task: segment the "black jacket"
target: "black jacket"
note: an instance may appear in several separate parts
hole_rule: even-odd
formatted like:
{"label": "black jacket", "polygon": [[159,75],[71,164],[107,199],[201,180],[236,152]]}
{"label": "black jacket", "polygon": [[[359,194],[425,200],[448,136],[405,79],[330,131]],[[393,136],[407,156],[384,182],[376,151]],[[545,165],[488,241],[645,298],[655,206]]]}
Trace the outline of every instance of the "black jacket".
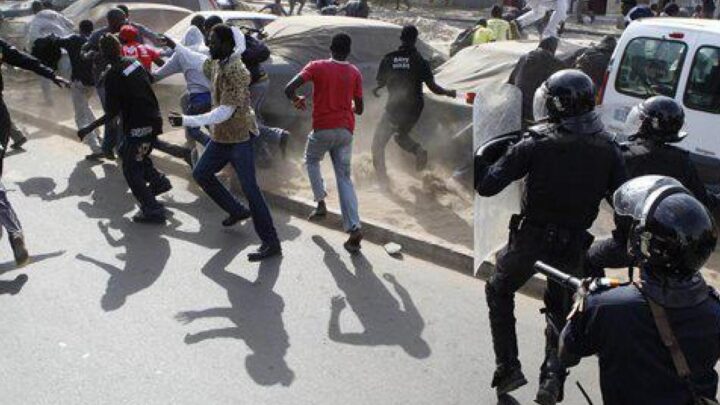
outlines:
{"label": "black jacket", "polygon": [[[31,71],[46,78],[53,79],[55,75],[52,69],[44,65],[38,60],[30,55],[23,52],[19,51],[13,46],[1,39],[0,40],[0,63],[5,63],[22,69]],[[0,92],[4,91],[4,82],[2,77],[2,73],[0,70]]]}
{"label": "black jacket", "polygon": [[[683,405],[692,403],[689,389],[676,373],[668,348],[664,347],[645,297],[634,285],[617,288],[592,295],[588,298],[584,311],[568,323],[561,337],[561,359],[568,367],[578,363],[581,357],[597,355],[600,368],[600,381],[603,403],[607,405],[629,405],[642,404],[665,405]],[[665,308],[672,328],[692,371],[692,381],[699,394],[709,398],[715,398],[717,389],[718,377],[714,368],[720,357],[720,306],[714,292],[707,287],[699,275],[691,280],[666,284],[661,281],[643,280],[643,292]]]}
{"label": "black jacket", "polygon": [[104,82],[106,93],[106,116],[111,117],[121,115],[124,133],[131,138],[140,138],[156,135],[162,132],[162,119],[158,101],[151,87],[151,76],[136,59],[122,58],[119,62],[111,65],[104,78]]}
{"label": "black jacket", "polygon": [[525,177],[525,186],[521,210],[529,223],[538,226],[552,225],[569,230],[587,230],[596,218],[601,200],[609,197],[627,178],[619,148],[604,131],[603,125],[594,111],[583,116],[568,120],[561,124],[533,127],[531,134],[510,148],[502,158],[492,165],[476,168],[475,190],[482,196],[491,196],[500,192],[511,183]]}
{"label": "black jacket", "polygon": [[93,74],[93,67],[92,62],[82,57],[81,50],[84,45],[88,40],[85,36],[75,34],[65,37],[56,39],[57,45],[67,51],[72,67],[71,81],[80,81],[84,86],[93,86],[95,82]]}
{"label": "black jacket", "polygon": [[683,184],[694,196],[711,210],[718,205],[717,199],[707,192],[706,188],[701,180],[688,152],[671,145],[661,144],[639,141],[635,141],[621,145],[623,155],[630,178],[646,175],[662,175],[674,178]]}
{"label": "black jacket", "polygon": [[541,48],[537,48],[520,58],[510,76],[509,83],[518,87],[522,94],[522,113],[523,125],[533,121],[533,103],[535,91],[554,73],[562,69],[566,66],[550,52]]}
{"label": "black jacket", "polygon": [[378,86],[388,86],[388,101],[386,107],[388,111],[398,112],[399,111],[420,113],[424,105],[423,92],[422,94],[423,84],[432,81],[434,77],[430,63],[413,47],[401,46],[398,50],[385,55],[380,64],[376,78]]}

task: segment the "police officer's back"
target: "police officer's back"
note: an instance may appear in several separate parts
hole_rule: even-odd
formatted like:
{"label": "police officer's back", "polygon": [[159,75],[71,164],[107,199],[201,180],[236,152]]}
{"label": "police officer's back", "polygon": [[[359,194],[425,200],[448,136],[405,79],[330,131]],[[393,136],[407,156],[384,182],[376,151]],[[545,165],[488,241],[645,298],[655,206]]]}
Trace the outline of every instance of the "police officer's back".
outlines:
{"label": "police officer's back", "polygon": [[[597,355],[599,360],[601,389],[604,404],[632,404],[675,405],[693,403],[691,390],[706,398],[716,398],[718,378],[714,368],[720,356],[720,305],[715,291],[706,285],[699,271],[714,249],[717,235],[713,220],[706,208],[677,182],[666,177],[646,176],[629,181],[614,196],[617,215],[628,216],[633,223],[630,241],[632,256],[641,269],[641,282],[592,295],[586,300],[585,310],[569,322],[562,335],[561,359],[568,367],[577,364],[581,357]],[[689,384],[680,378],[669,349],[664,343],[650,307],[650,300],[662,308],[691,372]]]}

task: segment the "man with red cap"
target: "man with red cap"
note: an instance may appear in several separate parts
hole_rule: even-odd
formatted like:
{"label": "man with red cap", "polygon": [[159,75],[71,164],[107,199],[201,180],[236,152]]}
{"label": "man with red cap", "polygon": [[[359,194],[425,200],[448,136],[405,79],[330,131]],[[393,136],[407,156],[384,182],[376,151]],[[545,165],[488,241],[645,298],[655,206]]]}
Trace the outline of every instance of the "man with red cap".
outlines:
{"label": "man with red cap", "polygon": [[152,66],[153,62],[158,66],[162,66],[164,62],[161,57],[161,53],[156,49],[138,42],[139,32],[137,28],[129,24],[121,27],[119,34],[119,38],[122,44],[122,56],[137,59],[145,69],[150,73]]}

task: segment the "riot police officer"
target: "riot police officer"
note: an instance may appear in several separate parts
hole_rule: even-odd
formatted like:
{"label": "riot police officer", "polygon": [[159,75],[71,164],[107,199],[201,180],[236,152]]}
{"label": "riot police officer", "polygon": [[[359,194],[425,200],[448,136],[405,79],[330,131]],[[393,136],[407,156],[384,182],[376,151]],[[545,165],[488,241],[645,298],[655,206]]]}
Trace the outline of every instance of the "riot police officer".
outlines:
{"label": "riot police officer", "polygon": [[[717,206],[716,196],[708,193],[692,161],[688,152],[672,145],[684,139],[687,134],[681,130],[684,124],[684,110],[674,99],[664,96],[655,96],[644,101],[631,111],[626,121],[626,132],[631,135],[628,142],[620,145],[630,178],[646,175],[662,175],[674,178],[684,185],[697,199],[710,209]],[[615,217],[616,229],[611,233],[613,237],[595,242],[589,251],[586,263],[589,268],[588,272],[599,277],[605,268],[618,268],[629,267],[631,263],[626,247],[629,228],[626,219]]]}
{"label": "riot police officer", "polygon": [[699,271],[714,250],[717,239],[716,227],[708,210],[676,180],[660,176],[643,176],[627,182],[614,195],[615,214],[630,219],[629,250],[634,262],[641,270],[639,283],[591,294],[585,300],[584,310],[573,317],[562,333],[560,354],[563,365],[574,366],[582,357],[598,355],[602,396],[605,404],[641,404],[666,405],[712,403],[717,402],[701,402],[700,398],[715,399],[719,377],[714,369],[720,357],[720,306],[717,292],[706,285]]}
{"label": "riot police officer", "polygon": [[[582,272],[582,259],[592,239],[587,231],[597,216],[600,202],[624,182],[626,175],[619,149],[606,132],[595,109],[595,91],[593,82],[587,75],[577,70],[562,70],[549,77],[536,92],[534,106],[535,118],[544,122],[533,127],[497,161],[493,163],[503,142],[490,142],[488,147],[478,149],[475,165],[475,187],[480,196],[493,196],[514,181],[526,178],[521,214],[513,216],[508,244],[498,254],[495,272],[486,285],[486,294],[497,367],[492,384],[500,396],[527,383],[519,363],[514,314],[514,294],[534,274],[533,263],[537,260],[546,261],[568,273],[578,275]],[[553,404],[562,399],[562,389],[565,373],[557,357],[558,336],[570,307],[570,295],[558,286],[549,284],[545,296],[547,325],[546,332],[546,357],[541,369],[540,387],[535,401],[541,404]]]}

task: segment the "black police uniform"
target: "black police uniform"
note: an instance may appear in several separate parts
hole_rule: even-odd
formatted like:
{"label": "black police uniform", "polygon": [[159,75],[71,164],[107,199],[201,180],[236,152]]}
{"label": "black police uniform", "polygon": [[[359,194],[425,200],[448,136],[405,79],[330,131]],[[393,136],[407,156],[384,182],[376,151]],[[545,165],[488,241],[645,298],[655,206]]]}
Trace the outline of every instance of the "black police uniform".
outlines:
{"label": "black police uniform", "polygon": [[428,61],[424,59],[414,46],[401,46],[398,50],[387,54],[381,62],[377,76],[378,86],[387,86],[389,94],[385,112],[374,135],[372,147],[373,163],[376,172],[381,176],[386,175],[385,154],[385,148],[391,137],[395,136],[396,143],[404,150],[416,155],[424,149],[408,135],[419,119],[424,107],[424,100],[422,92],[423,84],[433,81],[433,75],[431,67]]}
{"label": "black police uniform", "polygon": [[600,369],[600,380],[603,402],[607,405],[634,405],[639,404],[670,405],[691,404],[690,388],[678,376],[668,348],[664,346],[644,294],[666,309],[671,327],[688,362],[692,373],[691,380],[698,394],[708,398],[715,398],[717,389],[718,377],[714,367],[720,357],[720,306],[716,293],[707,286],[699,275],[688,281],[661,280],[653,279],[645,274],[642,285],[643,294],[633,285],[616,288],[591,295],[587,300],[585,310],[569,322],[561,337],[561,361],[568,366],[576,365],[582,357],[598,355]]}
{"label": "black police uniform", "polygon": [[157,99],[152,89],[150,75],[136,59],[122,58],[119,62],[111,66],[104,78],[107,101],[106,114],[110,117],[121,115],[124,137],[120,150],[122,158],[123,173],[130,188],[145,214],[152,215],[160,215],[162,208],[151,190],[155,185],[166,181],[165,176],[156,170],[150,157],[158,134],[162,133],[162,118]]}
{"label": "black police uniform", "polygon": [[[637,140],[620,145],[630,179],[645,175],[659,175],[671,177],[679,181],[701,202],[710,209],[717,207],[717,200],[713,195],[709,194],[700,178],[688,152],[674,146],[647,141]],[[595,242],[588,252],[587,266],[589,274],[593,276],[603,276],[605,268],[623,268],[630,267],[632,263],[627,251],[627,237],[629,230],[629,226],[623,219],[615,217],[616,228],[612,233],[612,237]]]}
{"label": "black police uniform", "polygon": [[[619,151],[606,132],[597,114],[591,111],[578,117],[563,120],[562,124],[549,124],[533,127],[530,134],[514,146],[497,162],[491,166],[476,168],[476,189],[481,196],[491,196],[497,194],[513,181],[526,177],[521,214],[512,218],[509,242],[498,255],[496,270],[486,286],[486,296],[489,308],[491,328],[498,370],[510,370],[520,367],[514,317],[514,293],[534,274],[533,265],[537,260],[543,260],[570,274],[578,276],[582,270],[582,258],[592,239],[587,231],[597,216],[600,201],[623,183],[626,177],[623,162]],[[570,306],[570,295],[560,287],[550,282],[545,297],[548,317],[546,359],[541,371],[542,375],[562,372],[557,359],[557,340]]]}

